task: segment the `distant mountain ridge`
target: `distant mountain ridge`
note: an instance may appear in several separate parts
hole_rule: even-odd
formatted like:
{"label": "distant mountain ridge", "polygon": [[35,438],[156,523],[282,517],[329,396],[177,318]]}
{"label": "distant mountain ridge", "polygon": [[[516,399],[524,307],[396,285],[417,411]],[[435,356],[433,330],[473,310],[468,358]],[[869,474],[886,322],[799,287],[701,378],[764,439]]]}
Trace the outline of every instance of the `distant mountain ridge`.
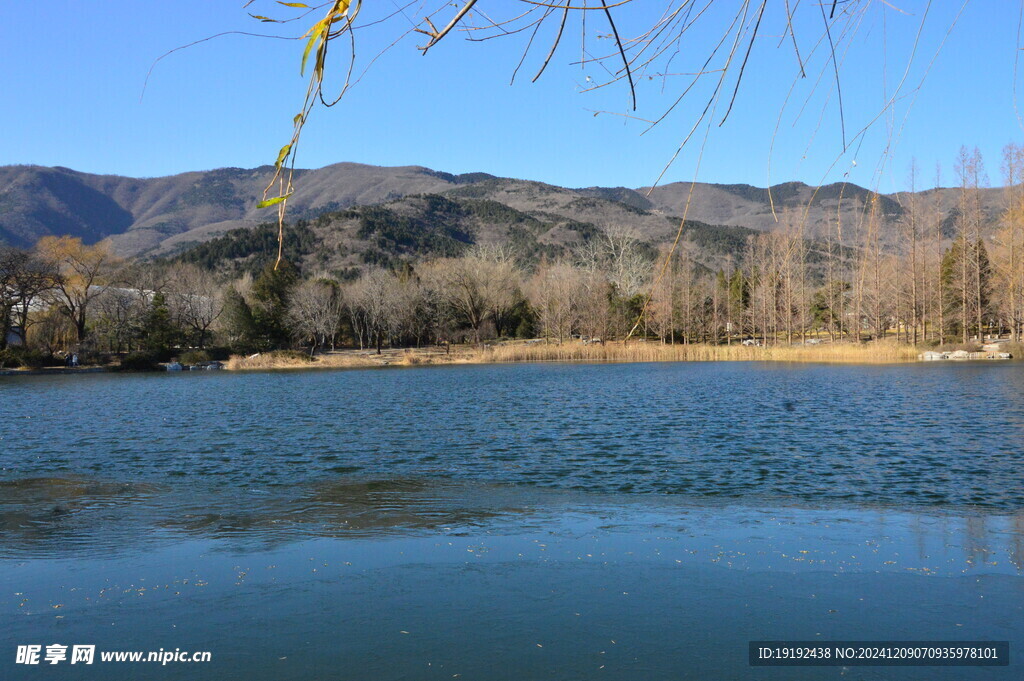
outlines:
{"label": "distant mountain ridge", "polygon": [[[29,247],[42,236],[71,234],[91,243],[108,238],[117,253],[126,256],[166,254],[219,236],[234,228],[251,228],[273,218],[273,209],[256,209],[256,204],[273,173],[273,167],[215,169],[155,178],[135,178],[84,173],[67,168],[23,165],[0,167],[0,242]],[[656,243],[671,236],[676,229],[667,218],[684,214],[691,184],[674,182],[651,190],[620,187],[565,188],[532,181],[501,178],[485,173],[453,174],[416,166],[380,167],[353,163],[341,163],[314,170],[296,170],[296,191],[289,203],[290,217],[311,219],[323,213],[388,203],[411,196],[437,195],[497,202],[547,224],[570,220],[604,227],[613,224],[631,224],[646,239]],[[831,184],[816,189],[795,181],[772,186],[770,203],[767,189],[740,184],[696,184],[687,217],[701,223],[765,230],[777,229],[779,214],[807,215],[807,235],[820,237],[837,217],[851,227],[861,220],[871,192],[853,184]],[[921,192],[948,222],[956,210],[956,189],[940,189]],[[905,195],[881,195],[878,206],[885,224],[890,227],[900,216]],[[1002,190],[984,189],[983,208],[993,224],[1001,210]]]}

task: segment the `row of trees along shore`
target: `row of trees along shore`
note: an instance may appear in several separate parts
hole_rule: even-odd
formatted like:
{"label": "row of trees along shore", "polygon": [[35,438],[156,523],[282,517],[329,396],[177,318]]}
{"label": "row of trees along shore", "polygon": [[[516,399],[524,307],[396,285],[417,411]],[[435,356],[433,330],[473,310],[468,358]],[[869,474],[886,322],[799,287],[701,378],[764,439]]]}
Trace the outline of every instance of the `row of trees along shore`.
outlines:
{"label": "row of trees along shore", "polygon": [[[994,231],[981,209],[980,192],[986,178],[979,154],[962,150],[956,168],[961,187],[952,221],[929,202],[928,193],[906,193],[898,221],[884,233],[879,196],[867,202],[857,225],[832,224],[824,238],[806,239],[798,214],[784,215],[778,229],[750,237],[743,252],[730,255],[731,265],[712,272],[683,249],[667,260],[667,246],[657,259],[629,228],[610,229],[581,244],[565,259],[524,266],[508,247],[477,245],[460,257],[417,262],[392,270],[369,267],[354,281],[340,282],[327,273],[301,273],[289,263],[230,281],[188,263],[125,262],[113,257],[104,245],[87,245],[71,237],[45,237],[31,251],[0,247],[0,348],[9,364],[20,356],[41,361],[72,351],[89,355],[141,353],[163,360],[188,348],[225,354],[302,347],[312,352],[337,347],[380,348],[538,337],[561,343],[577,336],[589,339],[623,339],[630,333],[668,343],[729,344],[751,339],[763,344],[798,343],[814,338],[856,342],[889,338],[901,343],[934,345],[1004,335],[1019,343],[1024,329],[1024,148],[1009,145],[1005,152],[1005,204]],[[13,337],[19,348],[5,348]]]}

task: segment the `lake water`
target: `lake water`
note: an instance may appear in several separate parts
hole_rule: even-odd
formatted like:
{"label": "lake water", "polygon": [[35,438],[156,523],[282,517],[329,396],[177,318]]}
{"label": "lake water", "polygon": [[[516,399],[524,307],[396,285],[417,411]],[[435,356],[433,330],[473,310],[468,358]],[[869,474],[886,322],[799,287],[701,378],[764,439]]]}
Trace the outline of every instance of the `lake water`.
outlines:
{"label": "lake water", "polygon": [[[0,391],[0,678],[311,679],[618,679],[1021,678],[1024,649],[1024,364],[998,363],[871,366],[668,363],[633,365],[526,365],[308,372],[1,377]],[[746,643],[758,640],[1009,640],[1011,666],[983,668],[751,668]],[[210,650],[212,663],[105,663],[38,667],[14,664],[18,644],[95,644],[98,650]]]}

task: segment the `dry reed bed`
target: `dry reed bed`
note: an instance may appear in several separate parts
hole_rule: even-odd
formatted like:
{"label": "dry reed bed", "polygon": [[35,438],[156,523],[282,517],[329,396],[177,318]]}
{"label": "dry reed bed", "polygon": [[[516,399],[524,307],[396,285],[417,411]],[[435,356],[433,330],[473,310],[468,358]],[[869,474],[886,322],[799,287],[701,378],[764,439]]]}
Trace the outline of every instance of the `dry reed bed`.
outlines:
{"label": "dry reed bed", "polygon": [[359,368],[389,366],[413,366],[420,365],[481,363],[476,356],[478,352],[475,348],[458,346],[452,348],[450,353],[442,349],[432,348],[404,349],[384,349],[380,355],[371,350],[346,350],[321,353],[310,359],[308,355],[291,351],[276,351],[249,356],[233,356],[226,362],[226,369],[231,370],[308,369],[313,368]]}
{"label": "dry reed bed", "polygon": [[226,363],[227,370],[253,370],[331,368],[355,368],[381,366],[404,363],[390,354],[380,356],[349,352],[321,354],[312,359],[307,356],[301,356],[296,353],[284,353],[270,352],[247,357],[241,356],[232,356]]}
{"label": "dry reed bed", "polygon": [[514,345],[498,346],[481,350],[481,362],[504,362],[558,361],[609,362],[709,361],[769,361],[859,363],[893,363],[917,361],[919,352],[915,347],[892,344],[847,345],[839,344],[778,346],[762,347],[735,345],[671,344],[632,342],[627,344],[613,343],[584,345],[579,343]]}
{"label": "dry reed bed", "polygon": [[296,357],[282,356],[272,353],[249,356],[234,355],[229,358],[225,364],[225,368],[229,370],[262,370],[273,369],[306,368],[314,365],[308,360],[301,360]]}
{"label": "dry reed bed", "polygon": [[455,347],[448,353],[434,349],[387,350],[380,354],[363,351],[343,351],[319,355],[311,361],[297,353],[266,353],[250,357],[234,356],[226,363],[229,370],[250,370],[434,365],[439,364],[476,364],[530,362],[620,362],[705,361],[768,361],[881,364],[918,361],[918,348],[890,343],[861,345],[834,344],[758,347],[735,345],[671,345],[636,341],[625,344],[618,342],[584,345],[578,342],[564,343],[513,343],[479,348],[469,347]]}

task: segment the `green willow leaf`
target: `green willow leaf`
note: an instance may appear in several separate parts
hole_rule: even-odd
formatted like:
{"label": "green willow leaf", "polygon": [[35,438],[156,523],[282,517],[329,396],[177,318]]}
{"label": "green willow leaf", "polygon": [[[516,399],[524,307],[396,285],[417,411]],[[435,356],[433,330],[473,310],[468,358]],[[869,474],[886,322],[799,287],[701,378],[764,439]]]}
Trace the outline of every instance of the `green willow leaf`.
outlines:
{"label": "green willow leaf", "polygon": [[304,74],[306,63],[309,55],[314,45],[318,43],[321,37],[321,32],[314,27],[314,30],[304,50],[301,62],[300,74]]}
{"label": "green willow leaf", "polygon": [[286,200],[291,196],[291,193],[281,196],[279,196],[264,200],[258,202],[257,208],[264,208],[281,203]]}
{"label": "green willow leaf", "polygon": [[280,149],[279,154],[275,163],[275,168],[278,169],[280,168],[290,152],[292,144],[290,143],[284,146]]}

